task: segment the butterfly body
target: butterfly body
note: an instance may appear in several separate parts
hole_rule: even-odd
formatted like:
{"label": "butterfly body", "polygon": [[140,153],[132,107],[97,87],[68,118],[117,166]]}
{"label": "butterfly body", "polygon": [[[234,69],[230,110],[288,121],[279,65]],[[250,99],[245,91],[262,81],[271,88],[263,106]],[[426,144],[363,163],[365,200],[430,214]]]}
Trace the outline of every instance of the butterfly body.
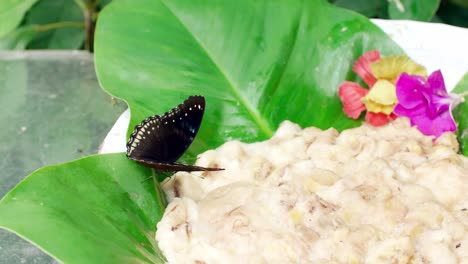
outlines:
{"label": "butterfly body", "polygon": [[219,168],[209,168],[175,163],[186,151],[193,141],[200,127],[204,112],[205,106],[205,101],[203,96],[190,96],[181,104],[161,116],[157,115],[149,117],[136,126],[127,144],[127,157],[145,166],[151,167],[160,172],[183,171],[208,171],[223,170]]}

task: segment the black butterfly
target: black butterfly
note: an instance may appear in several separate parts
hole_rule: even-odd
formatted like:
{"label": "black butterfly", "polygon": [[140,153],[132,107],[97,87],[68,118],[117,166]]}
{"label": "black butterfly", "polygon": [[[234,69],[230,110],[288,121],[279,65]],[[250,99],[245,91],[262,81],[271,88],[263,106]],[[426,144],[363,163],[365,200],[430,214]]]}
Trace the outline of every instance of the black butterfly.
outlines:
{"label": "black butterfly", "polygon": [[205,109],[205,100],[203,96],[190,96],[181,104],[161,116],[157,115],[149,117],[136,126],[127,144],[127,157],[143,165],[153,168],[158,171],[163,172],[186,171],[211,171],[224,170],[221,168],[208,168],[175,163],[184,153],[193,141],[199,129]]}

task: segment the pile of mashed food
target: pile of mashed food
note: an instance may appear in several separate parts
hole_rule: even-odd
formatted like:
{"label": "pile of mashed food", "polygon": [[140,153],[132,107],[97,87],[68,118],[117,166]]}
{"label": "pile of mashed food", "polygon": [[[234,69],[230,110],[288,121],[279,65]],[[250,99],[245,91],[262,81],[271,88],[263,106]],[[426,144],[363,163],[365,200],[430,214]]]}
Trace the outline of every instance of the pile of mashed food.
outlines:
{"label": "pile of mashed food", "polygon": [[458,144],[454,134],[446,133],[434,142],[409,125],[406,119],[400,118],[390,124],[379,128],[366,125],[339,133],[333,129],[302,128],[290,122],[284,122],[270,140],[249,144],[233,141],[200,155],[197,166],[224,167],[225,171],[211,172],[177,173],[162,184],[170,202],[162,220],[158,223],[156,238],[169,263],[355,263],[468,263],[468,158],[458,154]]}

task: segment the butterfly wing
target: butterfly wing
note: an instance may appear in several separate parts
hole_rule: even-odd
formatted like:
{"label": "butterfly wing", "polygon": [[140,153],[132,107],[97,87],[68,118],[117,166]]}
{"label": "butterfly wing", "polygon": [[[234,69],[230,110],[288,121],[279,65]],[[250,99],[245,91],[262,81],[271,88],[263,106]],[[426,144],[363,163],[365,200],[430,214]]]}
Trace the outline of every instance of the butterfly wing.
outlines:
{"label": "butterfly wing", "polygon": [[203,117],[205,106],[205,100],[203,96],[189,96],[182,104],[160,116],[156,115],[148,118],[136,126],[127,144],[127,156],[137,161],[147,161],[153,163],[172,164],[181,157],[192,143],[199,129]]}

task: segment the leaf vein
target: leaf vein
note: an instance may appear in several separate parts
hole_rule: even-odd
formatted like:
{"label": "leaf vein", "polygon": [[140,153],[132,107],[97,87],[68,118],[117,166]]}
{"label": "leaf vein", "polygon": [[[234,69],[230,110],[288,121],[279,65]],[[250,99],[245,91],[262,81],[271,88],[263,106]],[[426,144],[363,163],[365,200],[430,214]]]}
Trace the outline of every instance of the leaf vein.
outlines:
{"label": "leaf vein", "polygon": [[232,79],[216,60],[214,55],[208,51],[208,50],[190,29],[182,20],[176,13],[168,4],[161,0],[161,1],[165,6],[173,15],[186,30],[188,34],[190,34],[198,45],[205,53],[212,62],[215,65],[219,72],[224,78],[229,85],[232,91],[239,101],[246,109],[249,114],[260,129],[267,137],[271,137],[274,133],[274,132],[270,125],[254,106],[250,104],[245,96],[243,96],[240,90]]}

